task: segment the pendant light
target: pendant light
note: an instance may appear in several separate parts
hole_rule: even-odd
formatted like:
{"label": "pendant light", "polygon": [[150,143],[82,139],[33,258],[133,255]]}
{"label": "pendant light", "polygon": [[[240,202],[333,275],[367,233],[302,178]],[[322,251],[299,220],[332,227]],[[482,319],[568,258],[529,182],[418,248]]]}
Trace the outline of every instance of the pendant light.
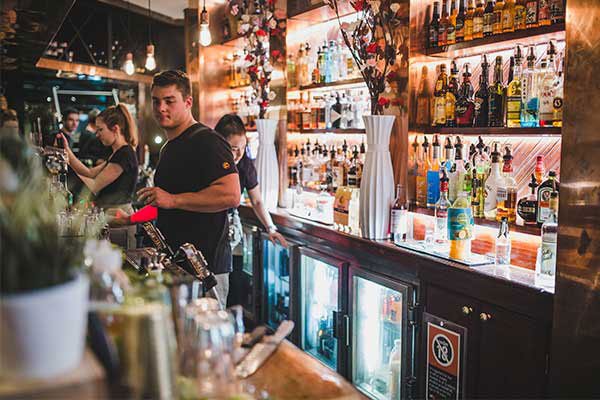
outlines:
{"label": "pendant light", "polygon": [[211,44],[212,40],[209,28],[209,18],[208,13],[205,6],[205,0],[203,0],[203,8],[200,17],[200,24],[199,28],[200,28],[199,40],[201,45],[206,47]]}
{"label": "pendant light", "polygon": [[149,43],[146,47],[147,58],[145,64],[145,69],[149,71],[153,71],[156,67],[156,61],[154,55],[154,45],[152,44],[151,21],[151,0],[148,0],[148,4],[149,16],[148,14],[149,22],[149,28],[148,26],[149,34]]}
{"label": "pendant light", "polygon": [[[129,51],[126,55],[125,61],[123,65],[124,72],[128,75],[133,75],[135,72],[135,66],[133,62],[133,53]],[[128,4],[127,11],[127,25],[128,35],[130,31],[130,14],[129,3],[126,4]]]}

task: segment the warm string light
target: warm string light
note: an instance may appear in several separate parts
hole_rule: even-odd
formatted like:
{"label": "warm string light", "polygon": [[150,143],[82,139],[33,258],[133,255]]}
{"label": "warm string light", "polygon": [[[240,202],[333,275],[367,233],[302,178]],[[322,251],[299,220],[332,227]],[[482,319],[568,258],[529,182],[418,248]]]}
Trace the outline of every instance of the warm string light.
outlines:
{"label": "warm string light", "polygon": [[205,6],[205,0],[204,0],[203,4],[203,8],[200,17],[200,26],[199,41],[201,45],[205,47],[211,45],[212,39],[209,28],[209,18],[208,13]]}
{"label": "warm string light", "polygon": [[133,55],[130,51],[126,56],[126,60],[124,64],[124,71],[125,71],[127,75],[133,75],[135,71],[135,66],[133,62]]}
{"label": "warm string light", "polygon": [[154,50],[155,52],[154,45],[152,44],[151,21],[151,0],[148,0],[148,5],[149,15],[148,14],[149,21],[149,44],[146,48],[147,57],[145,64],[145,69],[149,71],[153,71],[156,67],[156,61],[154,55]]}

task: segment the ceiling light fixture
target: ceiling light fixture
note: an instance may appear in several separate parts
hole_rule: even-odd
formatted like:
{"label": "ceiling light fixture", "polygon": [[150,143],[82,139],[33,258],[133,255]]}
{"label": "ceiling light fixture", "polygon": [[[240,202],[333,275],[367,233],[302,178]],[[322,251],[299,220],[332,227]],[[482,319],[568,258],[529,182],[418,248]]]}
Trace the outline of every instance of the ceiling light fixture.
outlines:
{"label": "ceiling light fixture", "polygon": [[156,62],[154,54],[155,49],[152,43],[151,20],[151,0],[148,0],[148,8],[149,12],[148,16],[149,20],[148,25],[149,39],[149,43],[146,47],[147,59],[146,57],[145,68],[149,71],[153,71],[156,67]]}
{"label": "ceiling light fixture", "polygon": [[209,28],[209,18],[208,13],[205,6],[205,0],[204,0],[203,4],[203,8],[201,12],[200,19],[200,24],[199,28],[200,28],[199,40],[201,45],[205,47],[211,45],[212,39]]}

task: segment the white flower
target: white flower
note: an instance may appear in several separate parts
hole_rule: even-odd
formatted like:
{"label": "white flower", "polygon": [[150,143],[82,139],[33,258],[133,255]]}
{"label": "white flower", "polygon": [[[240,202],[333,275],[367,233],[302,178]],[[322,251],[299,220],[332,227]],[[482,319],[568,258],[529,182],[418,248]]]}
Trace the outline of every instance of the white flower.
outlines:
{"label": "white flower", "polygon": [[391,12],[397,13],[400,8],[400,4],[396,3],[393,3],[390,5],[390,9],[393,11]]}
{"label": "white flower", "polygon": [[277,22],[273,19],[269,21],[269,25],[271,29],[272,29],[276,28],[277,24]]}
{"label": "white flower", "polygon": [[263,70],[267,73],[269,73],[273,71],[273,68],[271,64],[269,63],[265,63],[263,66]]}

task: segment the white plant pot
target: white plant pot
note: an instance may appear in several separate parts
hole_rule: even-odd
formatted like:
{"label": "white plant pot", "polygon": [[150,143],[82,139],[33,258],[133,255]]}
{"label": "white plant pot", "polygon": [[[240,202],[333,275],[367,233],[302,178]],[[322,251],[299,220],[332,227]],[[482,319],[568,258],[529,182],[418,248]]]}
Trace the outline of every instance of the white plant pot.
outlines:
{"label": "white plant pot", "polygon": [[371,115],[363,117],[367,138],[367,150],[360,189],[360,224],[363,237],[370,239],[384,239],[388,237],[390,213],[390,208],[394,199],[394,185],[393,170],[389,148],[390,137],[395,117],[391,115]]}
{"label": "white plant pot", "polygon": [[277,154],[275,146],[275,138],[279,121],[274,119],[259,119],[256,121],[259,138],[259,146],[255,164],[259,184],[262,198],[266,209],[272,211],[277,208],[279,191],[279,167],[277,159]]}
{"label": "white plant pot", "polygon": [[84,351],[87,321],[89,290],[89,279],[84,274],[67,283],[31,292],[7,296],[0,298],[0,376],[7,378],[19,379],[28,378],[50,378],[72,370],[79,365]]}

